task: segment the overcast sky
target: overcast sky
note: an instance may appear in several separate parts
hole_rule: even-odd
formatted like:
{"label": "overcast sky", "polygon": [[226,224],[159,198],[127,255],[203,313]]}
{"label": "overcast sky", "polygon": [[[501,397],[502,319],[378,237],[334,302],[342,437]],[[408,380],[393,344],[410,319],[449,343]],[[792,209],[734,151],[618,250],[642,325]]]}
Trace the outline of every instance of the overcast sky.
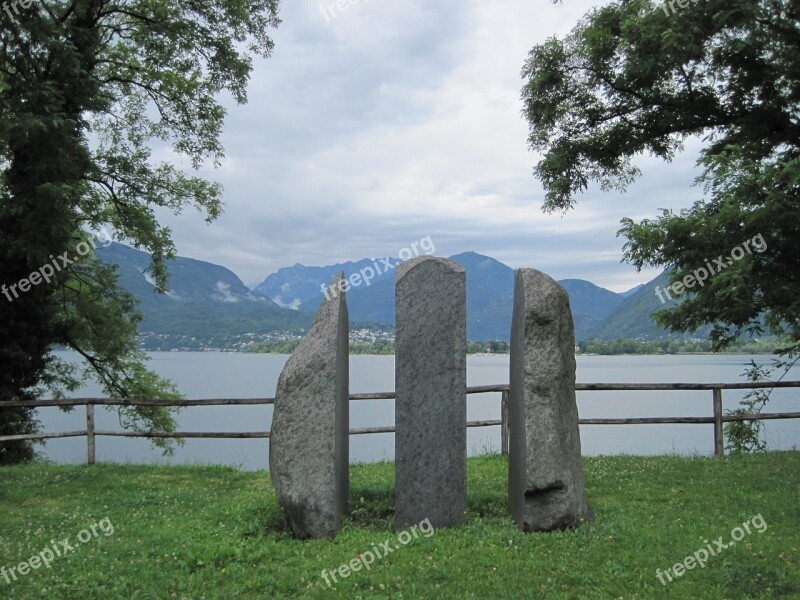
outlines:
{"label": "overcast sky", "polygon": [[520,73],[529,49],[551,36],[566,34],[595,2],[570,0],[556,7],[547,0],[404,0],[356,0],[343,11],[336,10],[335,0],[297,0],[283,3],[273,57],[255,63],[246,107],[230,103],[223,138],[227,156],[219,170],[203,173],[224,184],[225,214],[209,227],[198,213],[187,211],[178,217],[159,215],[172,229],[179,254],[224,265],[252,286],[282,266],[327,264],[392,255],[429,235],[441,257],[470,250],[493,257],[513,267],[537,267],[558,279],[583,278],[614,291],[624,291],[657,275],[656,271],[637,272],[632,266],[620,263],[623,239],[615,237],[621,217],[654,218],[659,208],[688,208],[701,192],[690,185],[696,174],[696,146],[668,164],[645,157],[638,161],[644,176],[625,194],[590,191],[580,197],[578,207],[565,215],[542,213],[543,190],[531,171],[538,157],[527,148],[527,123],[521,115]]}

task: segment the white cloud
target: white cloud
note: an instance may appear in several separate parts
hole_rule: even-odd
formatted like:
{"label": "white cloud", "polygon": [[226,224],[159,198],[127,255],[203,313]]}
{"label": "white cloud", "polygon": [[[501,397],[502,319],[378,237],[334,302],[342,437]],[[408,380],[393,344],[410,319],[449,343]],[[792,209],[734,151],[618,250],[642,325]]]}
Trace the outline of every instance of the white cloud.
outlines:
{"label": "white cloud", "polygon": [[292,310],[298,310],[302,304],[301,300],[297,297],[289,302],[285,302],[282,297],[279,296],[272,299],[275,303],[284,308],[288,308]]}
{"label": "white cloud", "polygon": [[240,303],[241,298],[230,292],[230,284],[227,284],[221,281],[218,281],[215,287],[217,293],[213,295],[214,300],[219,300],[225,303]]}
{"label": "white cloud", "polygon": [[695,145],[671,165],[644,158],[640,162],[645,176],[625,194],[603,194],[593,188],[579,199],[579,207],[565,215],[546,215],[540,210],[544,194],[531,172],[537,158],[527,148],[527,125],[520,113],[521,68],[531,47],[553,35],[566,33],[594,2],[574,0],[561,6],[520,0],[442,2],[361,0],[328,21],[320,12],[320,0],[285,3],[273,58],[255,63],[247,107],[230,106],[223,141],[228,153],[219,172],[205,172],[225,185],[226,212],[216,223],[206,227],[200,215],[160,216],[172,229],[180,254],[225,265],[247,281],[260,281],[279,268],[297,263],[319,265],[389,254],[429,234],[440,256],[471,250],[492,256],[514,267],[533,266],[560,278],[583,278],[621,292],[656,275],[652,272],[640,273],[620,262],[623,239],[615,237],[621,217],[652,218],[659,207],[688,207],[698,194],[687,189],[694,176]]}

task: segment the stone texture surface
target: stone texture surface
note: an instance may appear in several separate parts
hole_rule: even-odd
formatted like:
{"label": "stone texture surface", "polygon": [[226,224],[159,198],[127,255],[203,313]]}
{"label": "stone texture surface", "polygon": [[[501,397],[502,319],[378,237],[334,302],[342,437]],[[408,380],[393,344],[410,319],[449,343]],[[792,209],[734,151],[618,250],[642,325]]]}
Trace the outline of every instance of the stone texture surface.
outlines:
{"label": "stone texture surface", "polygon": [[[311,538],[334,537],[347,510],[349,487],[349,358],[348,312],[345,292],[336,292],[323,302],[311,329],[289,358],[278,380],[271,431],[269,459],[272,482],[287,522],[297,538]],[[334,286],[338,286],[343,277],[341,273],[334,278]]]}
{"label": "stone texture surface", "polygon": [[396,289],[396,384],[395,424],[396,502],[395,524],[398,531],[428,519],[434,528],[459,526],[465,522],[466,494],[466,276],[464,268],[449,259],[424,256],[398,266]]}
{"label": "stone texture surface", "polygon": [[586,498],[582,472],[581,447],[575,391],[574,327],[567,293],[557,282],[545,274],[534,269],[521,269],[516,272],[511,340],[509,416],[510,434],[509,457],[509,509],[522,531],[547,531],[575,527],[595,517]]}

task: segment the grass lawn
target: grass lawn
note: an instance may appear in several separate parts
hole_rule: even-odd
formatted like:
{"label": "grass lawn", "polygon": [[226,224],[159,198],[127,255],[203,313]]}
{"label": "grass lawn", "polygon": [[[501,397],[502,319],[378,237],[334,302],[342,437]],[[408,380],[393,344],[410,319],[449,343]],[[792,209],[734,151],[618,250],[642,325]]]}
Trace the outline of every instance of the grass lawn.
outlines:
{"label": "grass lawn", "polygon": [[[471,459],[468,464],[468,524],[459,530],[438,530],[401,544],[393,530],[393,463],[354,465],[351,471],[351,516],[335,540],[296,541],[285,530],[267,472],[250,473],[222,467],[160,467],[123,465],[71,466],[36,465],[0,468],[0,568],[0,598],[153,599],[202,599],[328,597],[353,598],[676,598],[800,598],[800,452],[779,452],[721,459],[666,457],[585,457],[586,487],[598,520],[573,531],[525,535],[516,529],[506,510],[507,459],[494,455]],[[328,587],[320,573],[334,570],[387,541],[398,550]],[[673,566],[709,545],[717,552],[704,565],[675,576]],[[54,546],[64,555],[21,575],[18,564]],[[655,574],[672,568],[674,582],[663,585]],[[739,541],[724,550],[714,544],[719,536],[726,545],[739,536]],[[750,532],[735,529],[748,521]]]}

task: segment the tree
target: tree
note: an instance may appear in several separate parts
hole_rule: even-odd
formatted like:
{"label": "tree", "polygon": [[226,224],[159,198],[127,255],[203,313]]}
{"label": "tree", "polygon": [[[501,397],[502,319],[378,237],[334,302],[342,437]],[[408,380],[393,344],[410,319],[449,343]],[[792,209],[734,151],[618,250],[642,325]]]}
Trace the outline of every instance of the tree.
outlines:
{"label": "tree", "polygon": [[[789,340],[783,352],[790,354],[800,348],[800,179],[800,3],[796,0],[706,0],[685,5],[639,0],[618,0],[588,13],[564,39],[552,38],[532,49],[524,69],[523,108],[530,125],[530,146],[544,154],[534,169],[546,189],[545,211],[568,210],[575,205],[577,194],[593,183],[622,190],[640,174],[632,159],[645,152],[670,161],[688,137],[702,137],[704,146],[700,157],[702,197],[678,214],[665,210],[654,220],[623,219],[620,234],[625,237],[624,258],[640,269],[646,265],[669,268],[671,281],[687,287],[676,306],[656,313],[657,322],[676,331],[689,332],[709,323],[715,350],[744,335],[768,330]],[[761,239],[764,245],[739,257],[738,246]],[[710,270],[702,284],[697,278]]]}
{"label": "tree", "polygon": [[[219,139],[225,112],[216,97],[226,91],[240,104],[246,102],[246,85],[252,66],[252,54],[269,57],[273,44],[267,32],[278,25],[278,0],[39,0],[35,2],[8,1],[0,12],[0,269],[4,283],[0,321],[0,400],[30,400],[46,389],[57,395],[77,388],[91,372],[109,395],[126,398],[179,397],[173,385],[147,370],[136,340],[138,315],[133,297],[118,286],[114,268],[98,262],[91,251],[79,260],[81,244],[89,244],[90,232],[109,225],[115,238],[152,253],[151,271],[159,293],[167,289],[166,261],[176,255],[169,229],[156,222],[154,207],[164,207],[176,214],[192,205],[213,221],[221,212],[221,186],[176,168],[174,163],[185,159],[195,171],[208,162],[217,165],[224,154]],[[169,410],[126,406],[121,409],[122,424],[133,429],[175,431]],[[36,429],[29,409],[2,409],[1,433],[26,433]],[[29,459],[33,452],[29,444],[0,444],[0,463]],[[56,347],[72,348],[86,360],[82,366],[72,366],[52,355]],[[172,147],[174,162],[156,161],[152,150]]]}

